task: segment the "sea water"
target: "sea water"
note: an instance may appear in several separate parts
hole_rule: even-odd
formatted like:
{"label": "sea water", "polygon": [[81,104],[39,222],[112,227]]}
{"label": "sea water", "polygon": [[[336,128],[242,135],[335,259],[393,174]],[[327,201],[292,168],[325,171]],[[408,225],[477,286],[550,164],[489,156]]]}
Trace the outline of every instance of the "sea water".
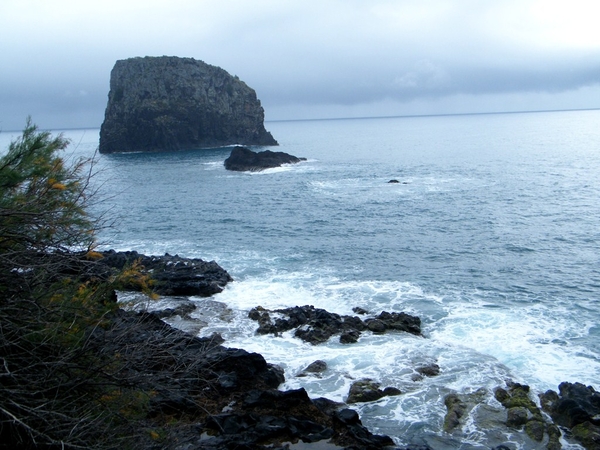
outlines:
{"label": "sea water", "polygon": [[[449,436],[441,432],[445,410],[443,399],[449,393],[469,394],[485,388],[485,404],[498,409],[491,390],[509,380],[529,384],[535,393],[555,389],[561,381],[582,382],[600,389],[600,111],[557,112],[277,122],[265,124],[281,145],[270,149],[308,158],[306,162],[255,173],[228,172],[222,167],[231,147],[169,153],[100,155],[95,183],[104,201],[93,207],[115,223],[99,233],[100,244],[105,247],[154,254],[169,253],[218,261],[236,280],[212,299],[226,303],[229,313],[216,318],[200,335],[221,332],[228,345],[258,352],[285,370],[284,389],[304,387],[312,397],[326,397],[343,403],[352,382],[365,377],[402,390],[402,395],[353,406],[373,431],[390,435],[400,445],[425,442],[434,448],[486,448],[512,439],[515,447],[527,448],[533,444],[506,436],[499,437],[468,422],[459,435]],[[324,345],[310,346],[287,333],[277,337],[255,335],[257,324],[246,317],[249,310],[257,305],[271,309],[307,304],[341,314],[353,314],[352,307],[359,306],[374,314],[384,311],[406,312],[421,317],[424,338],[396,332],[378,336],[365,332],[356,344],[342,345],[334,338]],[[67,153],[91,156],[98,145],[98,130],[66,131],[73,143]],[[299,377],[295,376],[316,359],[327,361],[328,368],[321,376]],[[437,377],[416,378],[416,368],[434,362],[442,370]]]}

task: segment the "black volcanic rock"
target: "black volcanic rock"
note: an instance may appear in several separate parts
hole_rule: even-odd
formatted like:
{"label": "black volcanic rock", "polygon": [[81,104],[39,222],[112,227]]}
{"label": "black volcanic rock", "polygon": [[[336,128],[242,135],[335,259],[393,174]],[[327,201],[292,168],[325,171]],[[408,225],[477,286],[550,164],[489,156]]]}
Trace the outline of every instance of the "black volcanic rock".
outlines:
{"label": "black volcanic rock", "polygon": [[[357,342],[361,332],[367,330],[373,331],[373,325],[378,324],[376,332],[381,333],[392,331],[404,331],[415,335],[422,336],[420,326],[420,318],[403,313],[395,313],[383,312],[376,317],[368,319],[364,322],[357,316],[340,315],[309,305],[269,311],[259,306],[252,309],[248,314],[249,318],[259,323],[257,334],[271,334],[278,335],[283,332],[295,329],[294,336],[304,341],[315,345],[323,343],[330,339],[333,335],[340,335],[340,342],[345,344]],[[273,312],[275,317],[270,317]]]}
{"label": "black volcanic rock", "polygon": [[370,402],[375,401],[385,396],[392,396],[399,395],[402,393],[399,389],[392,387],[388,387],[383,390],[380,388],[380,384],[370,379],[363,379],[356,381],[352,384],[346,401],[347,403]]}
{"label": "black volcanic rock", "polygon": [[307,443],[327,441],[327,447],[367,449],[378,449],[393,445],[392,439],[387,436],[373,434],[363,426],[357,413],[350,410],[338,411],[339,405],[325,399],[311,400],[304,389],[281,391],[276,389],[285,381],[282,369],[269,363],[259,354],[220,345],[222,341],[213,337],[199,338],[169,326],[153,315],[117,310],[107,316],[107,324],[95,328],[89,337],[90,343],[99,354],[118,355],[125,368],[127,379],[134,383],[136,389],[152,393],[146,405],[147,413],[139,418],[138,426],[144,430],[161,429],[161,441],[157,442],[151,433],[140,433],[135,448],[146,449],[169,448],[220,449],[235,449],[287,448],[281,442],[300,441]]}
{"label": "black volcanic rock", "polygon": [[236,171],[260,171],[265,169],[279,167],[284,164],[291,164],[306,160],[306,158],[299,158],[284,152],[275,152],[268,150],[260,152],[255,152],[245,147],[237,146],[232,149],[230,156],[224,161],[224,165],[227,170]]}
{"label": "black volcanic rock", "polygon": [[569,429],[573,437],[577,440],[587,449],[600,449],[600,394],[591,386],[587,386],[581,383],[574,383],[564,382],[559,385],[559,393],[550,390],[539,396],[543,410],[551,416],[555,424]]}
{"label": "black volcanic rock", "polygon": [[[154,281],[153,289],[157,294],[173,296],[188,296],[192,295],[206,297],[211,296],[222,291],[224,286],[232,280],[231,275],[214,261],[207,261],[197,258],[182,258],[177,255],[149,256],[134,251],[120,252],[109,250],[102,253],[102,258],[96,261],[96,275],[105,277],[110,274],[110,269],[121,270],[137,262],[141,265],[142,273],[148,274]],[[133,291],[139,290],[139,286],[133,284],[127,288]],[[104,274],[100,273],[105,267],[109,271]]]}
{"label": "black volcanic rock", "polygon": [[132,58],[117,61],[111,72],[109,97],[104,120],[100,132],[99,153],[150,151],[170,151],[237,144],[254,145],[277,145],[276,141],[264,127],[264,111],[254,91],[243,82],[222,69],[191,58],[184,58],[163,56],[157,57]]}

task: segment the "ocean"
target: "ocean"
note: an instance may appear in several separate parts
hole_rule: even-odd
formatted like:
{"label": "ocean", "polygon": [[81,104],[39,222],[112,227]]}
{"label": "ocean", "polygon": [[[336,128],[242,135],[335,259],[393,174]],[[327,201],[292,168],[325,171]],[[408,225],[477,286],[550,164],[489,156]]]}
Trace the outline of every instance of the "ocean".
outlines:
{"label": "ocean", "polygon": [[[94,183],[99,190],[95,212],[102,211],[113,225],[98,234],[101,247],[155,254],[167,253],[218,261],[236,280],[212,299],[228,307],[199,334],[221,333],[229,346],[258,352],[285,370],[285,389],[304,387],[311,397],[324,397],[343,402],[353,381],[366,377],[400,389],[403,394],[353,406],[371,431],[389,435],[400,445],[428,444],[433,448],[489,448],[505,441],[517,448],[531,448],[532,443],[511,435],[500,436],[472,420],[456,435],[441,433],[445,412],[443,397],[450,393],[469,394],[485,388],[484,403],[491,408],[499,407],[491,391],[510,380],[529,385],[534,394],[556,389],[562,380],[600,387],[600,110],[580,111],[269,122],[265,125],[281,145],[270,149],[308,158],[306,162],[256,173],[229,172],[222,167],[231,147],[167,153],[99,155]],[[255,335],[257,324],[246,317],[249,310],[258,305],[270,309],[307,304],[341,314],[353,314],[352,307],[361,307],[373,314],[404,311],[422,318],[423,338],[402,333],[363,334],[356,344],[340,344],[336,338],[315,347],[287,334],[278,337]],[[66,154],[91,156],[98,146],[98,129],[64,131],[73,142]],[[319,377],[295,376],[314,360],[325,360],[329,368]],[[415,367],[436,362],[441,370],[438,376],[415,379]],[[4,148],[11,135],[2,132],[0,142]],[[201,309],[207,299],[195,299]],[[564,448],[579,448],[566,442]]]}

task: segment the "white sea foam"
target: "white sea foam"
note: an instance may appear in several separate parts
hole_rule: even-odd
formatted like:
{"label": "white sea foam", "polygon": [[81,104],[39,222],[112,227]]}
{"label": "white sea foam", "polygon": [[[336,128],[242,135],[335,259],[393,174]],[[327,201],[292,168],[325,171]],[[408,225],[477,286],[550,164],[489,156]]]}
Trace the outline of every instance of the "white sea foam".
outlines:
{"label": "white sea foam", "polygon": [[[286,382],[281,389],[304,387],[312,398],[325,396],[335,401],[344,402],[352,383],[360,378],[369,378],[381,383],[382,387],[393,386],[405,392],[402,396],[385,398],[373,404],[353,405],[362,412],[364,422],[376,429],[396,428],[398,432],[408,431],[419,424],[433,432],[435,425],[442,423],[444,414],[443,396],[453,391],[463,392],[484,386],[490,390],[512,376],[507,368],[492,357],[480,354],[475,350],[432,338],[419,337],[404,333],[390,333],[380,336],[365,331],[357,343],[350,345],[340,344],[335,337],[324,345],[314,346],[295,339],[290,331],[277,337],[255,335],[256,323],[247,318],[249,308],[259,305],[269,309],[308,304],[342,314],[352,314],[352,305],[359,304],[376,313],[382,310],[403,310],[405,298],[410,309],[414,314],[415,298],[440,305],[443,300],[425,294],[420,288],[409,283],[391,282],[349,282],[330,277],[317,278],[309,273],[284,273],[262,278],[251,278],[231,284],[217,297],[236,311],[232,322],[216,321],[202,331],[203,336],[216,331],[222,333],[229,345],[260,353],[270,362],[279,365],[285,370]],[[302,370],[317,359],[327,361],[328,367],[324,374],[296,377]],[[443,370],[439,376],[432,378],[417,377],[416,368],[436,362]]]}
{"label": "white sea foam", "polygon": [[202,164],[205,171],[206,170],[221,170],[223,167],[223,161],[219,160],[220,161],[212,161],[206,162]]}
{"label": "white sea foam", "polygon": [[294,306],[310,305],[340,314],[353,314],[352,308],[358,306],[378,313],[384,310],[414,312],[414,304],[421,301],[432,302],[440,302],[438,297],[425,294],[419,287],[407,282],[391,281],[348,281],[336,277],[324,269],[323,273],[275,271],[256,277],[249,277],[239,282],[231,283],[219,297],[222,301],[241,309],[250,308],[260,305],[268,309],[284,308]]}
{"label": "white sea foam", "polygon": [[567,342],[587,335],[592,323],[580,322],[578,328],[573,328],[573,318],[565,306],[556,306],[551,309],[543,305],[521,305],[518,310],[503,308],[487,308],[471,303],[465,303],[449,306],[447,315],[434,325],[430,335],[432,339],[448,344],[456,348],[465,347],[473,350],[481,354],[493,356],[520,376],[538,390],[555,389],[561,381],[576,380],[585,383],[595,384],[600,377],[600,363],[588,349]]}
{"label": "white sea foam", "polygon": [[[234,310],[233,315],[202,330],[204,336],[216,331],[222,333],[228,345],[260,353],[270,362],[282,366],[287,380],[281,389],[305,388],[311,397],[326,397],[339,402],[345,402],[352,383],[358,379],[369,378],[381,383],[382,387],[392,386],[401,389],[403,395],[381,399],[376,402],[350,405],[360,412],[363,423],[375,431],[395,435],[398,444],[403,442],[398,436],[423,433],[435,435],[441,428],[446,410],[442,399],[451,392],[469,393],[481,388],[485,389],[484,401],[494,404],[493,389],[509,380],[528,383],[538,392],[556,388],[561,381],[573,379],[592,384],[595,380],[580,376],[579,369],[584,368],[584,373],[598,373],[599,363],[584,355],[584,350],[562,345],[555,337],[572,332],[568,324],[560,325],[556,318],[567,311],[555,311],[556,317],[549,317],[543,306],[538,304],[522,307],[519,315],[505,308],[490,308],[490,303],[457,302],[455,293],[452,301],[425,292],[418,286],[407,282],[349,281],[329,275],[318,276],[309,272],[273,272],[268,275],[251,276],[231,284],[217,297]],[[247,317],[248,309],[258,305],[273,309],[308,304],[340,314],[354,314],[351,307],[359,305],[376,314],[382,310],[406,311],[418,315],[421,307],[443,309],[445,315],[440,320],[424,324],[425,338],[402,333],[375,334],[363,332],[358,342],[351,345],[340,344],[335,337],[325,344],[314,346],[301,341],[288,332],[276,337],[255,335],[258,324]],[[488,436],[469,417],[462,438],[476,445],[484,445]],[[329,367],[322,374],[297,377],[314,360],[324,360]],[[441,373],[435,377],[417,377],[416,368],[432,363],[440,365]],[[579,333],[585,334],[587,327],[584,323]],[[573,355],[581,350],[582,356]]]}

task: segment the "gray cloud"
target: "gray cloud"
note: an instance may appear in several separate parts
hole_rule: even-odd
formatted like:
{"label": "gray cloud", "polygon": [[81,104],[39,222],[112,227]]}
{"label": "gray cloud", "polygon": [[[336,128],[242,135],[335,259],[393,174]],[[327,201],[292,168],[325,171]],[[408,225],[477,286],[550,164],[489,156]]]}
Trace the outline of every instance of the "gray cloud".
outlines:
{"label": "gray cloud", "polygon": [[0,129],[20,128],[29,113],[43,127],[98,127],[102,121],[108,90],[109,75],[115,60],[129,57],[162,54],[195,57],[237,75],[255,89],[270,119],[319,117],[323,114],[344,116],[477,111],[496,106],[509,110],[535,109],[542,105],[554,108],[600,107],[600,33],[589,19],[600,9],[593,1],[573,0],[566,10],[562,2],[530,0],[508,0],[501,2],[481,0],[432,0],[427,2],[403,0],[310,0],[292,3],[273,0],[187,1],[163,2],[156,0],[122,2],[115,0],[80,2],[60,0],[51,3],[4,0],[0,6],[0,51],[4,57],[0,75]]}

